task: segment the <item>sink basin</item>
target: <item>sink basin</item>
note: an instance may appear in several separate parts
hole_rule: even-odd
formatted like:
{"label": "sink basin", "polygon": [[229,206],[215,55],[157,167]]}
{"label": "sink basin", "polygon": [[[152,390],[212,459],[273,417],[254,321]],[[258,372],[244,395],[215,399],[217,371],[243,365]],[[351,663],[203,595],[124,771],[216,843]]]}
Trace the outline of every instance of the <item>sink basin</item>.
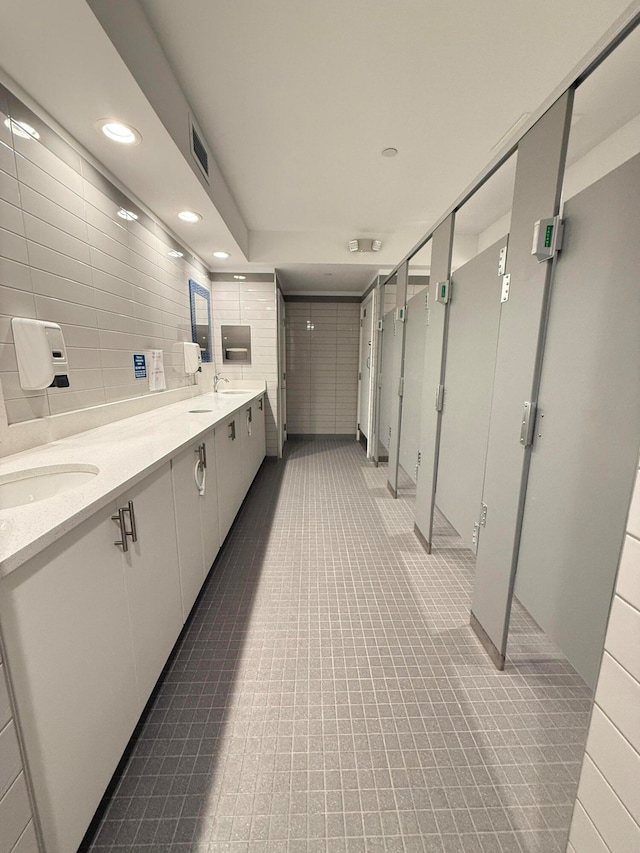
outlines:
{"label": "sink basin", "polygon": [[224,395],[234,395],[252,393],[251,389],[219,389],[218,393]]}
{"label": "sink basin", "polygon": [[99,468],[91,465],[75,464],[66,464],[40,467],[12,473],[0,476],[0,510],[3,510],[32,503],[57,496],[69,490],[77,488],[91,481],[99,472]]}
{"label": "sink basin", "polygon": [[210,413],[214,410],[210,409],[196,409],[192,410],[189,410],[189,413]]}

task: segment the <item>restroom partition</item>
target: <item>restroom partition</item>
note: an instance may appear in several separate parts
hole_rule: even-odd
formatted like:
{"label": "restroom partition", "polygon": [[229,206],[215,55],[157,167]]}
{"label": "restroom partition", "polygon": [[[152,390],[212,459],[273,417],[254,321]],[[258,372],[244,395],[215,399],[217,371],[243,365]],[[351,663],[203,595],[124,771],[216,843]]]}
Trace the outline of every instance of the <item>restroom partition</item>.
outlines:
{"label": "restroom partition", "polygon": [[465,546],[475,550],[480,520],[484,472],[500,313],[502,279],[498,272],[500,250],[508,243],[505,236],[453,273],[446,350],[445,386],[436,495],[436,505],[460,536]]}
{"label": "restroom partition", "polygon": [[360,321],[361,325],[360,340],[359,400],[358,405],[358,428],[362,436],[366,439],[368,452],[372,432],[371,425],[371,384],[373,353],[373,295],[370,295],[361,308]]}
{"label": "restroom partition", "polygon": [[517,572],[516,596],[591,687],[595,685],[638,454],[640,409],[640,155],[636,156],[568,201],[564,208],[565,236],[555,272],[540,387],[538,419],[534,437]]}
{"label": "restroom partition", "polygon": [[378,461],[386,462],[389,458],[389,452],[391,433],[391,420],[394,390],[397,394],[397,387],[401,356],[401,338],[395,307],[384,315],[382,323],[381,342],[380,377],[378,393],[378,434],[381,447]]}
{"label": "restroom partition", "polygon": [[525,410],[530,411],[537,400],[543,344],[553,261],[539,262],[531,253],[535,221],[558,215],[574,90],[569,90],[555,103],[519,142],[506,272],[510,277],[508,299],[501,303],[498,343],[492,397],[482,502],[486,507],[479,535],[471,618],[471,624],[498,668],[504,668],[508,632],[531,450],[528,433],[522,431]]}
{"label": "restroom partition", "polygon": [[429,315],[429,327],[425,345],[422,384],[420,444],[420,462],[417,482],[414,531],[427,550],[431,553],[442,409],[439,390],[444,380],[445,355],[448,309],[448,304],[434,301],[435,289],[450,278],[454,222],[454,216],[452,212],[434,231],[432,239]]}
{"label": "restroom partition", "polygon": [[399,269],[397,273],[396,300],[396,322],[394,328],[395,341],[392,350],[393,357],[390,402],[389,460],[387,479],[387,487],[393,497],[397,497],[398,483],[401,423],[402,417],[404,354],[406,324],[405,326],[408,280],[408,264],[406,261]]}
{"label": "restroom partition", "polygon": [[422,392],[422,381],[428,317],[428,287],[407,301],[405,328],[404,376],[399,458],[400,466],[414,484],[416,483],[419,460]]}

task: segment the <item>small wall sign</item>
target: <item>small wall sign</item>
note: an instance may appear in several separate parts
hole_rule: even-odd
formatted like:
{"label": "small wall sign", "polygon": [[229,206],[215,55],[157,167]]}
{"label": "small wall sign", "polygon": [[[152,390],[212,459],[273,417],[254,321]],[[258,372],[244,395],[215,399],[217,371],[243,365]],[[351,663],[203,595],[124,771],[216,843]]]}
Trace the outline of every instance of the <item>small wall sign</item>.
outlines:
{"label": "small wall sign", "polygon": [[144,354],[134,354],[133,357],[134,369],[134,373],[135,379],[143,379],[147,377],[146,358]]}

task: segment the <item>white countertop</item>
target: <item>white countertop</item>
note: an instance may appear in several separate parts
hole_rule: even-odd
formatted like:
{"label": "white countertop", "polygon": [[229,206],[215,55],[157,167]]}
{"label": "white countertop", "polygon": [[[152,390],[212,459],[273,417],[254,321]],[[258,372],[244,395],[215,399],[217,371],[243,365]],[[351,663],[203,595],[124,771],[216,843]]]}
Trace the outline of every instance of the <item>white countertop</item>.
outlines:
{"label": "white countertop", "polygon": [[[98,467],[100,471],[90,482],[49,498],[22,506],[0,510],[0,577],[4,577],[90,516],[108,504],[126,489],[140,481],[230,415],[264,392],[262,388],[239,394],[207,393],[56,441],[0,459],[0,476],[44,466],[76,464]],[[196,409],[211,410],[200,413],[191,413]]]}

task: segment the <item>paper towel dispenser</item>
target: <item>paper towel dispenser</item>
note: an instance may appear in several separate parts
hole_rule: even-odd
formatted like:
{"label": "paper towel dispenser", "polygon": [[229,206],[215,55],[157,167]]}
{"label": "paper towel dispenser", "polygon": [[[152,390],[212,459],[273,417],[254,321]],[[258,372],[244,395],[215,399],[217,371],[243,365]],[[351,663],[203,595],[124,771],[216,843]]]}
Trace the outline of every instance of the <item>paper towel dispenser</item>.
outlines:
{"label": "paper towel dispenser", "polygon": [[12,328],[21,388],[25,390],[42,390],[50,387],[69,388],[67,355],[62,331],[59,325],[53,322],[23,318],[12,318]]}
{"label": "paper towel dispenser", "polygon": [[228,364],[251,364],[251,327],[248,325],[221,325],[222,347],[222,353],[223,363]]}

